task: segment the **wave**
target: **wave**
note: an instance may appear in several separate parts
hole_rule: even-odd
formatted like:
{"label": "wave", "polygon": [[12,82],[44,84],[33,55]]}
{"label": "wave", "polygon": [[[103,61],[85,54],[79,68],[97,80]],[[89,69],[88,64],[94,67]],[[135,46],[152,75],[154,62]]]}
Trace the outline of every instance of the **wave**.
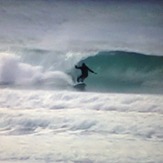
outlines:
{"label": "wave", "polygon": [[144,90],[163,91],[159,89],[161,89],[163,85],[163,56],[157,56],[147,55],[139,53],[130,52],[122,51],[103,51],[98,53],[94,56],[90,56],[79,61],[77,65],[81,65],[83,62],[85,63],[92,69],[96,72],[97,72],[97,75],[92,74],[87,78],[85,82],[90,86],[90,89],[94,89],[106,91],[111,91],[109,90],[116,91],[130,91],[128,90],[140,91]]}
{"label": "wave", "polygon": [[110,91],[121,92],[146,92],[148,91],[156,93],[163,93],[163,56],[155,56],[138,53],[122,51],[101,51],[95,54],[79,54],[73,53],[63,54],[53,53],[49,51],[40,50],[33,49],[35,50],[28,51],[30,50],[24,51],[21,55],[17,55],[5,53],[1,53],[0,58],[0,85],[16,85],[37,87],[41,88],[60,89],[72,89],[73,85],[76,80],[77,76],[80,75],[80,71],[75,69],[74,66],[76,64],[80,65],[84,62],[92,69],[98,74],[96,75],[90,73],[88,78],[84,81],[87,85],[86,90],[89,91],[95,91],[106,92]]}

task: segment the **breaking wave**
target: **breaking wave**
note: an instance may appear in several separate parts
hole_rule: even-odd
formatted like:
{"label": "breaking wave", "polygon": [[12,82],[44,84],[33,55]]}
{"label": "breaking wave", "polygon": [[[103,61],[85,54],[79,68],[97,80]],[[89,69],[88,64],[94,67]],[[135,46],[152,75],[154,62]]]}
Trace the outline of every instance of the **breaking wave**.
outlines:
{"label": "breaking wave", "polygon": [[36,65],[23,62],[21,57],[13,54],[3,53],[1,53],[0,58],[0,84],[3,85],[8,85],[27,86],[33,86],[46,87],[64,88],[72,84],[72,81],[69,75],[68,76],[65,72],[57,70],[47,70],[41,65],[40,64]]}
{"label": "breaking wave", "polygon": [[48,87],[51,89],[68,89],[72,87],[78,75],[80,75],[80,71],[75,69],[74,66],[76,64],[80,65],[84,62],[92,69],[98,74],[96,75],[90,73],[89,77],[84,81],[87,85],[87,91],[102,91],[109,92],[107,91],[126,92],[130,91],[133,92],[150,91],[156,93],[163,93],[163,56],[154,56],[131,52],[121,51],[102,51],[95,54],[84,54],[78,55],[74,53],[70,54],[66,54],[58,55],[48,51],[35,50],[30,52],[30,54],[23,53],[23,55],[15,55],[11,54],[1,53],[0,58],[0,85],[8,85],[39,86],[39,88]]}

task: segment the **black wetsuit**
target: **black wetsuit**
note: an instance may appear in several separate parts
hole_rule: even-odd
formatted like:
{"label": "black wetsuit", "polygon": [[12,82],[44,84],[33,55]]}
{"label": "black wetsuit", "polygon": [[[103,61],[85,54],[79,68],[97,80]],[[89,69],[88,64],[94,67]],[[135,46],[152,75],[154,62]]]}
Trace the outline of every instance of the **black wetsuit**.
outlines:
{"label": "black wetsuit", "polygon": [[96,73],[84,64],[80,67],[76,66],[75,67],[76,69],[80,69],[82,74],[77,78],[77,82],[81,82],[79,81],[83,82],[85,79],[86,78],[88,77],[88,71],[93,72],[91,73]]}

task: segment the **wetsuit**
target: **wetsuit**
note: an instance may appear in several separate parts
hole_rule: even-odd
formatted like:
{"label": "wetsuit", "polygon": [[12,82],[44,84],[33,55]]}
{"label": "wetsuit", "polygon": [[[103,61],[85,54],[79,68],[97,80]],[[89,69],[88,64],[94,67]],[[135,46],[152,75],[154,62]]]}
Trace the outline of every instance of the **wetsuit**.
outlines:
{"label": "wetsuit", "polygon": [[96,73],[84,64],[83,63],[81,67],[75,66],[76,69],[80,69],[81,71],[81,75],[77,78],[77,82],[81,82],[79,81],[83,82],[85,79],[86,78],[88,77],[88,71],[93,72],[91,73]]}

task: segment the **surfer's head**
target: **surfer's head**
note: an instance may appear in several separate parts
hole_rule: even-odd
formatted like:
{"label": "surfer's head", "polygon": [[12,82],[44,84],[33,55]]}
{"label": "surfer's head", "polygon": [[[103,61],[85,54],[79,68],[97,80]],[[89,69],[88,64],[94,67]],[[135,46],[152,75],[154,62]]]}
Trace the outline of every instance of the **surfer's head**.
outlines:
{"label": "surfer's head", "polygon": [[84,64],[83,62],[82,66],[86,66],[85,62]]}

